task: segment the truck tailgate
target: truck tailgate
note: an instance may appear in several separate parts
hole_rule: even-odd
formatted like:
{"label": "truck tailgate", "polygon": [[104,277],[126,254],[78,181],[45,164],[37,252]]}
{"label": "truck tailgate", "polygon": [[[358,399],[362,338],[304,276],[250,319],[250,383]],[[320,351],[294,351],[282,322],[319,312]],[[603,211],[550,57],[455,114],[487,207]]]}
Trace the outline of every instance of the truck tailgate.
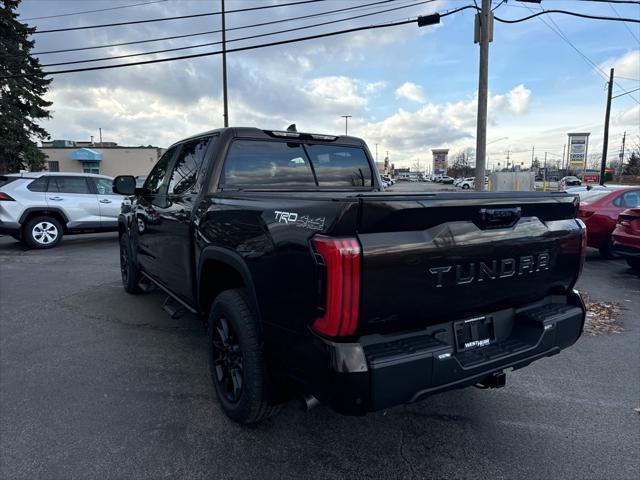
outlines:
{"label": "truck tailgate", "polygon": [[384,333],[434,325],[450,320],[468,318],[489,311],[515,307],[553,293],[562,293],[572,286],[579,274],[581,229],[576,219],[577,197],[564,194],[542,194],[528,192],[501,194],[474,193],[423,195],[361,195],[358,237],[362,247],[362,277],[359,334]]}

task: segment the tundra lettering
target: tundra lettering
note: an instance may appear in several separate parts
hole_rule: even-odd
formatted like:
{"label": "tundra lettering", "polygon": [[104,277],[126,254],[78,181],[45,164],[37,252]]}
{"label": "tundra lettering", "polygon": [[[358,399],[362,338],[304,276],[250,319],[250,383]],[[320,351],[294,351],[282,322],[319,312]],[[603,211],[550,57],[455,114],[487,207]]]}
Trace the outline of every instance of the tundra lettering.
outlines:
{"label": "tundra lettering", "polygon": [[[525,255],[520,257],[478,262],[478,274],[476,277],[476,262],[455,265],[455,279],[451,282],[456,285],[462,285],[469,284],[473,282],[482,282],[486,280],[494,280],[498,277],[496,273],[498,261],[500,265],[498,278],[502,279],[549,270],[551,257],[548,250],[535,255]],[[450,266],[433,267],[429,269],[430,274],[435,275],[436,281],[435,286],[439,288],[444,286],[444,274],[450,272],[454,266]]]}

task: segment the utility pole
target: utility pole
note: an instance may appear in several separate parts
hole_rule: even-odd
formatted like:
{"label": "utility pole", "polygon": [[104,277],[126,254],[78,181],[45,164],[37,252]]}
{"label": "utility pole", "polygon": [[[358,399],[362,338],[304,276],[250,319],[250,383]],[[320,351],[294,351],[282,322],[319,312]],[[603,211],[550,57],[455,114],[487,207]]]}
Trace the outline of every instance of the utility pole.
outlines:
{"label": "utility pole", "polygon": [[534,160],[535,146],[532,146],[532,150],[531,165],[532,170],[534,165]]}
{"label": "utility pole", "polygon": [[341,115],[342,118],[345,118],[345,135],[347,135],[348,129],[348,118],[352,118],[352,116],[350,115]]}
{"label": "utility pole", "polygon": [[565,170],[565,174],[566,174],[565,165],[565,156],[566,144],[563,144],[563,148],[562,165],[562,169]]}
{"label": "utility pole", "polygon": [[[478,110],[477,117],[476,154],[476,170],[475,175],[477,179],[484,179],[485,174],[486,154],[487,105],[488,93],[488,76],[489,44],[492,40],[493,32],[493,15],[491,11],[491,0],[482,0],[482,5],[481,12],[476,14],[475,21],[475,34],[474,43],[479,43],[480,47],[479,60]],[[478,191],[484,191],[484,181],[477,181],[474,188]]]}
{"label": "utility pole", "polygon": [[225,16],[225,0],[221,0],[221,18],[222,40],[222,58],[223,80],[223,107],[224,127],[229,127],[228,110],[228,103],[227,80],[227,73],[226,50],[226,39]]}
{"label": "utility pole", "polygon": [[99,141],[101,148],[102,146],[102,130],[103,129],[99,128]]}
{"label": "utility pole", "polygon": [[626,134],[626,130],[623,134],[622,144],[621,148],[620,157],[620,167],[619,175],[621,176],[623,173],[624,160],[625,148]]}
{"label": "utility pole", "polygon": [[604,127],[603,150],[600,169],[600,185],[604,185],[604,180],[607,156],[610,114],[612,95],[612,91],[614,75],[614,68],[611,68],[610,73],[610,78],[608,84],[608,92]]}

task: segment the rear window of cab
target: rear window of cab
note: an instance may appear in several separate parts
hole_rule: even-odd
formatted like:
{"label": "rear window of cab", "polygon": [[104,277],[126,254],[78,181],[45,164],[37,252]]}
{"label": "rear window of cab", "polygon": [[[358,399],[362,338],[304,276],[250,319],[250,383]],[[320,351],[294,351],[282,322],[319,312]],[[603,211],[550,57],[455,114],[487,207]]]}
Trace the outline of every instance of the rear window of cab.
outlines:
{"label": "rear window of cab", "polygon": [[237,140],[232,143],[226,158],[220,182],[221,187],[239,187],[292,188],[324,188],[373,187],[373,174],[367,156],[362,148],[338,145],[308,144],[293,142],[246,140]]}

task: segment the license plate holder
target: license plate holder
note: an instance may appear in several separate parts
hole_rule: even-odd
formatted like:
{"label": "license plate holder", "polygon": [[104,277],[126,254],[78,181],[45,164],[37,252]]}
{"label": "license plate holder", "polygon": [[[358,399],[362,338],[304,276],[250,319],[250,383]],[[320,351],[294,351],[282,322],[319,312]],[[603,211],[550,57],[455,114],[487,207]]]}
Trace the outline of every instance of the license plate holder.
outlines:
{"label": "license plate holder", "polygon": [[493,320],[492,316],[480,316],[456,322],[454,322],[454,333],[456,341],[457,351],[464,351],[484,347],[492,343],[495,339]]}

